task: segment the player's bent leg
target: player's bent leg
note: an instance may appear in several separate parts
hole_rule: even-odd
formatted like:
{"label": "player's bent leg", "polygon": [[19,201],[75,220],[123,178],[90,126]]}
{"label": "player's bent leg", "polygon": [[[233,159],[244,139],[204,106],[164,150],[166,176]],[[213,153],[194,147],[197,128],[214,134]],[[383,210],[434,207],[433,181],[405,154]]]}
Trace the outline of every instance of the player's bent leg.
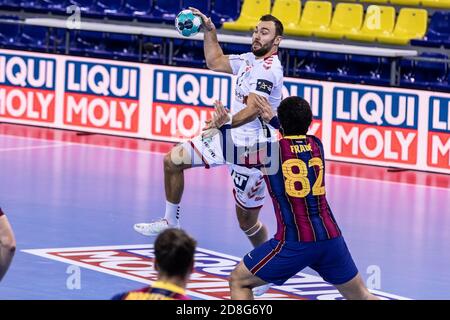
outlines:
{"label": "player's bent leg", "polygon": [[174,204],[179,204],[184,190],[184,170],[191,168],[193,165],[190,156],[185,148],[181,145],[176,145],[170,152],[165,155],[164,160],[164,170],[165,186],[166,200]]}
{"label": "player's bent leg", "polygon": [[378,297],[370,293],[363,281],[359,273],[355,277],[347,282],[343,284],[339,285],[334,285],[339,291],[344,298],[348,300],[379,300]]}
{"label": "player's bent leg", "polygon": [[7,218],[0,209],[0,282],[8,270],[11,263],[15,253],[16,247],[16,242],[14,234],[12,229]]}
{"label": "player's bent leg", "polygon": [[253,295],[252,288],[260,286],[266,285],[267,283],[258,277],[254,275],[250,272],[242,261],[236,266],[236,267],[231,274],[229,281],[231,292],[231,299],[236,300],[253,300]]}
{"label": "player's bent leg", "polygon": [[252,169],[237,165],[229,166],[229,168],[234,184],[234,188],[233,192],[236,202],[236,214],[240,227],[249,239],[253,246],[256,247],[267,241],[268,237],[267,229],[261,221],[259,221],[259,212],[264,203],[265,197],[265,187],[266,187],[262,173],[257,169]]}
{"label": "player's bent leg", "polygon": [[164,176],[166,200],[166,208],[164,218],[148,223],[139,223],[134,225],[134,230],[146,236],[153,236],[157,235],[164,230],[168,228],[179,228],[179,205],[184,189],[184,170],[188,169],[195,166],[192,162],[191,158],[187,150],[180,144],[173,148],[170,152],[165,155],[163,163],[164,167]]}
{"label": "player's bent leg", "polygon": [[236,213],[240,228],[245,234],[255,248],[268,240],[268,232],[266,227],[259,219],[259,213],[261,208],[250,209],[250,208],[245,209],[237,204],[236,207]]}
{"label": "player's bent leg", "polygon": [[166,206],[164,218],[159,219],[150,223],[140,223],[134,225],[135,231],[147,236],[154,236],[168,228],[179,228],[180,203],[184,189],[184,170],[194,167],[204,166],[206,168],[225,164],[222,154],[221,140],[218,135],[208,138],[199,135],[191,140],[178,145],[171,150],[164,158],[164,172],[166,200]]}

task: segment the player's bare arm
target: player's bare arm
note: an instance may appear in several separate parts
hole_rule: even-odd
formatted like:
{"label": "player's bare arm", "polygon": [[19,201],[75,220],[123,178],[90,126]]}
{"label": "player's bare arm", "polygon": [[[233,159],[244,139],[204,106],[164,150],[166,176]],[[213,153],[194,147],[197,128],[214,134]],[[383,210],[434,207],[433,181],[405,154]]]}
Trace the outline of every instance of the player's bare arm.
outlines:
{"label": "player's bare arm", "polygon": [[243,125],[254,120],[258,117],[259,113],[259,109],[257,107],[257,102],[256,98],[258,95],[254,93],[250,93],[248,96],[246,107],[234,115],[232,121],[232,125],[231,123],[232,128],[235,128]]}
{"label": "player's bare arm", "polygon": [[204,29],[204,51],[207,67],[211,70],[219,72],[232,73],[232,69],[229,61],[229,57],[223,54],[223,52],[218,42],[216,29],[210,18],[209,18],[197,9],[192,7],[188,8],[196,15],[200,16],[202,20]]}
{"label": "player's bare arm", "polygon": [[[260,111],[257,107],[256,97],[258,94],[250,93],[248,97],[247,104],[246,108],[243,109],[237,113],[232,117],[232,122],[231,126],[234,128],[241,126],[254,120],[258,117]],[[212,120],[205,122],[206,125],[203,130],[207,130],[220,127],[217,124],[214,118]]]}

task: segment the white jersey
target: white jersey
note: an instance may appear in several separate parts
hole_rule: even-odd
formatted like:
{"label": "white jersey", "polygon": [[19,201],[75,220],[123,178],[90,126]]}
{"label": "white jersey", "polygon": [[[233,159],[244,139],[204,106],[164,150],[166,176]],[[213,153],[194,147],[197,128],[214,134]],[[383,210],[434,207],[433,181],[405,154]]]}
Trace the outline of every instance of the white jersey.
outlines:
{"label": "white jersey", "polygon": [[[230,110],[233,115],[245,108],[249,93],[254,93],[267,98],[274,111],[276,111],[282,99],[283,75],[283,68],[279,59],[276,54],[263,59],[257,59],[254,53],[250,52],[239,55],[230,55],[229,59],[233,74],[237,76],[235,90]],[[232,135],[234,140],[237,145],[245,145],[254,144],[256,139],[262,141],[265,137],[262,132],[263,124],[259,118],[258,118],[246,124],[232,130]]]}

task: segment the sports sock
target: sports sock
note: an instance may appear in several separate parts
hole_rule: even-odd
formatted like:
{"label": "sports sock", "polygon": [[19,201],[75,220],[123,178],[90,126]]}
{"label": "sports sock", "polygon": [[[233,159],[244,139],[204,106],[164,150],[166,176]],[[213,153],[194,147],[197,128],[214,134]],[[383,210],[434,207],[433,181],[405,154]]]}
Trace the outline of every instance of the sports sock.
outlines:
{"label": "sports sock", "polygon": [[179,217],[179,212],[180,208],[178,204],[174,204],[167,201],[166,200],[166,205],[165,216],[164,218],[168,221],[169,225],[176,225],[178,221]]}

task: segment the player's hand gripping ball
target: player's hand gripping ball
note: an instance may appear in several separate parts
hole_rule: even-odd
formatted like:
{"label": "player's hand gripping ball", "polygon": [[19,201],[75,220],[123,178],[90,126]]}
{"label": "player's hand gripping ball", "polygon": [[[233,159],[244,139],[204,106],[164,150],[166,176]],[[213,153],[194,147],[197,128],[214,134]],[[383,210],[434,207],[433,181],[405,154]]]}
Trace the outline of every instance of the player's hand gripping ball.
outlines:
{"label": "player's hand gripping ball", "polygon": [[175,26],[178,32],[182,35],[188,37],[196,35],[199,32],[202,22],[201,18],[199,16],[192,14],[194,13],[190,10],[182,10],[177,16],[175,20]]}

